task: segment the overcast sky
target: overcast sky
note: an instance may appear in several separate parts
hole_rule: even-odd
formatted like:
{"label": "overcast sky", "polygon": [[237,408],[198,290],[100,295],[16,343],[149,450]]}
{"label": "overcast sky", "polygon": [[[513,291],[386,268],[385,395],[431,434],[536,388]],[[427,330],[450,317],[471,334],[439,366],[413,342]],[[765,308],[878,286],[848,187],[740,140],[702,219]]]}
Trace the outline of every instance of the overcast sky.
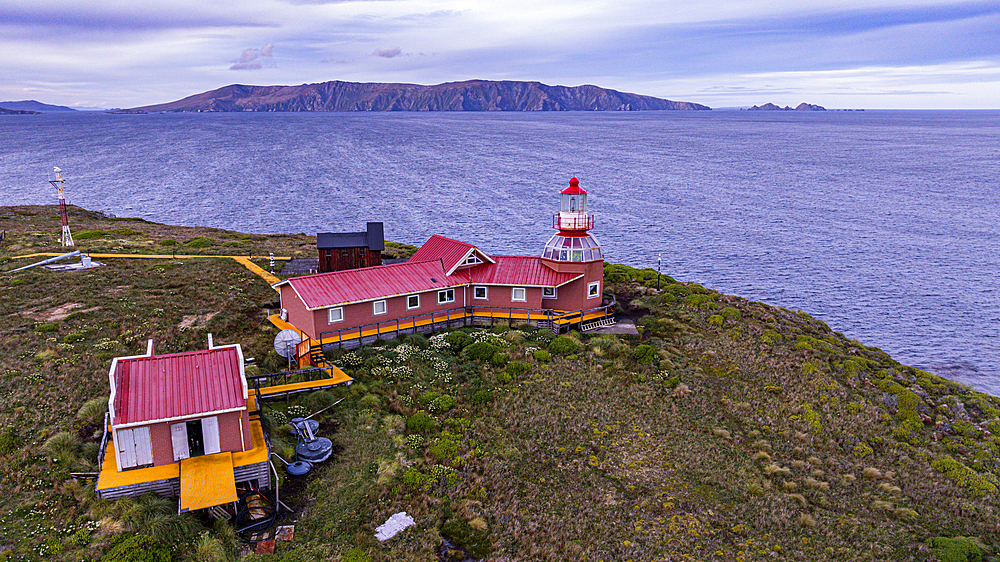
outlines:
{"label": "overcast sky", "polygon": [[200,0],[4,0],[0,6],[0,100],[33,100],[76,107],[130,107],[167,102],[229,84],[288,85],[334,80],[431,84],[469,79],[530,80],[569,86],[587,84],[718,107],[809,102],[832,108],[1000,108],[1000,5],[999,1],[899,0],[575,0],[511,0],[488,2],[473,0],[246,0],[228,5]]}

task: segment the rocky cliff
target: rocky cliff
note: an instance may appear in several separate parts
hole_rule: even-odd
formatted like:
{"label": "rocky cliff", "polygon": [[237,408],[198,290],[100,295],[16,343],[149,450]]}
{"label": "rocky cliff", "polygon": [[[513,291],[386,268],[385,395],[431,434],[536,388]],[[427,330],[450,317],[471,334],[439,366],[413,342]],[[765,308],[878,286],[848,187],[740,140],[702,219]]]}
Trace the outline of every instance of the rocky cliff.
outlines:
{"label": "rocky cliff", "polygon": [[547,85],[537,82],[495,81],[474,80],[429,86],[412,84],[362,83],[336,81],[296,86],[266,86],[232,85],[195,95],[173,102],[129,109],[122,112],[155,112],[308,111],[568,111],[709,110],[707,106],[689,102],[678,102],[587,85],[572,87]]}
{"label": "rocky cliff", "polygon": [[826,111],[825,107],[819,105],[804,103],[804,102],[793,108],[786,106],[783,108],[772,103],[767,103],[761,106],[757,106],[755,105],[749,108],[748,111],[790,111],[794,110],[799,111]]}

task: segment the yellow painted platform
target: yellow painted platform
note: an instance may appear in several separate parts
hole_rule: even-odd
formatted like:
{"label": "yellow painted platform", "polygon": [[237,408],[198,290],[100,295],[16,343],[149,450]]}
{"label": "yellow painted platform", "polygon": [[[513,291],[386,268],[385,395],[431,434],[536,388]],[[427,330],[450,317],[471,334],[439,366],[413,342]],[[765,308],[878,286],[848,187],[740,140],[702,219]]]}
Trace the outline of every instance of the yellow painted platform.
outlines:
{"label": "yellow painted platform", "polygon": [[180,462],[180,498],[179,511],[183,512],[211,507],[236,502],[237,498],[233,468],[233,455],[229,452],[199,456],[185,459]]}
{"label": "yellow painted platform", "polygon": [[[115,457],[115,450],[113,442],[109,439],[100,472],[96,489],[101,490],[176,478],[180,478],[180,463],[174,463],[158,466],[127,470],[118,472]],[[232,467],[239,467],[266,461],[270,455],[264,439],[262,427],[259,420],[250,420],[251,446],[250,451],[232,453]],[[230,469],[230,479],[234,481],[234,477]]]}
{"label": "yellow painted platform", "polygon": [[260,388],[260,393],[262,398],[268,396],[286,393],[333,387],[354,380],[336,366],[332,366],[327,369],[331,374],[331,376],[323,379],[294,383],[263,387]]}

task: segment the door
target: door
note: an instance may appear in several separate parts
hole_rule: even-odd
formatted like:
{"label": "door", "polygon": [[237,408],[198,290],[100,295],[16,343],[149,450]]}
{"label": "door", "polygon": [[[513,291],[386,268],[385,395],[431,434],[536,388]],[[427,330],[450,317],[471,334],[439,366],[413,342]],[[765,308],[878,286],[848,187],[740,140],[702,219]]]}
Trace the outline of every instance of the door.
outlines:
{"label": "door", "polygon": [[153,464],[153,460],[151,446],[150,429],[148,426],[139,427],[132,429],[135,447],[136,466],[145,466]]}
{"label": "door", "polygon": [[151,440],[148,426],[128,429],[120,429],[116,431],[116,450],[119,463],[122,469],[144,466],[152,464]]}
{"label": "door", "polygon": [[204,446],[204,453],[207,455],[221,452],[220,439],[217,416],[212,416],[201,420],[202,433]]}
{"label": "door", "polygon": [[171,438],[173,449],[174,461],[179,461],[190,457],[190,452],[188,444],[187,426],[186,422],[171,424]]}

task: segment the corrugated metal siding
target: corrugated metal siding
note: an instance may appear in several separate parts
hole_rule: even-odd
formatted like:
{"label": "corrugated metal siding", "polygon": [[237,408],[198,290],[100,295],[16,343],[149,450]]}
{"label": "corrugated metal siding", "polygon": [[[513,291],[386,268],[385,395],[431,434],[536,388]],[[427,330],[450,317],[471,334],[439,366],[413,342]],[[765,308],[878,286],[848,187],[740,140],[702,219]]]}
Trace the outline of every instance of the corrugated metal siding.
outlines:
{"label": "corrugated metal siding", "polygon": [[474,246],[470,244],[451,239],[438,235],[434,235],[408,260],[411,262],[417,262],[440,259],[443,263],[445,271],[450,271]]}
{"label": "corrugated metal siding", "polygon": [[119,359],[115,376],[115,426],[194,415],[201,413],[245,407],[241,378],[239,354],[234,346],[217,349],[156,356]]}
{"label": "corrugated metal siding", "polygon": [[577,278],[581,274],[569,273],[559,273],[546,266],[539,257],[521,256],[491,256],[495,264],[485,263],[472,268],[472,282],[479,284],[517,285],[540,286],[558,286]]}
{"label": "corrugated metal siding", "polygon": [[369,300],[397,295],[415,293],[461,285],[464,281],[457,275],[447,277],[439,259],[431,261],[419,262],[410,261],[399,264],[395,264],[291,278],[287,281],[302,299],[307,308],[313,309]]}

